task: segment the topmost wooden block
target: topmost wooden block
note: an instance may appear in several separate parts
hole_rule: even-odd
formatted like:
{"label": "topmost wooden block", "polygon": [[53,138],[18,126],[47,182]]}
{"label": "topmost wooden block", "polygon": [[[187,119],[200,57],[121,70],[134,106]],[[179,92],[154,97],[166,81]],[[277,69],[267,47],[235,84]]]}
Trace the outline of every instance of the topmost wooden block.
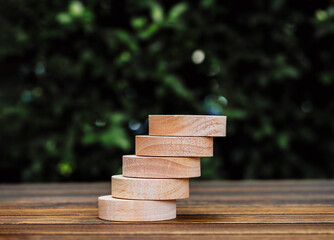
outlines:
{"label": "topmost wooden block", "polygon": [[164,136],[196,136],[217,137],[221,137],[226,136],[226,116],[197,115],[149,115],[149,135]]}

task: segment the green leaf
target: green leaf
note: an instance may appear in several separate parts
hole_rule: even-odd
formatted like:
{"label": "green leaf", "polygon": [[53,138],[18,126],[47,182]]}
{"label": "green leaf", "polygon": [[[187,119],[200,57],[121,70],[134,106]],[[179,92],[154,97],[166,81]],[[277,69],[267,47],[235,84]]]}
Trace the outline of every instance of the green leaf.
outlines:
{"label": "green leaf", "polygon": [[102,144],[107,147],[109,146],[113,146],[119,148],[123,150],[128,150],[131,146],[131,145],[124,129],[119,126],[111,126],[110,128],[105,131],[100,135],[99,139]]}
{"label": "green leaf", "polygon": [[171,8],[170,12],[169,10],[168,20],[170,21],[174,21],[178,19],[183,13],[187,11],[188,7],[188,4],[184,2],[177,4]]}
{"label": "green leaf", "polygon": [[61,162],[63,163],[59,163],[58,166],[58,171],[59,171],[61,175],[67,176],[71,174],[73,171],[73,169],[70,163],[68,162]]}
{"label": "green leaf", "polygon": [[194,96],[192,96],[192,92],[187,89],[183,84],[181,80],[177,77],[173,75],[166,75],[164,78],[164,83],[167,87],[171,89],[179,96],[185,99],[190,99]]}
{"label": "green leaf", "polygon": [[81,140],[83,144],[88,144],[99,143],[106,147],[110,147],[112,146],[124,150],[128,150],[131,146],[127,133],[122,123],[125,121],[125,116],[121,113],[112,113],[109,118],[109,126],[106,128],[99,131],[94,132],[92,128],[88,126],[84,125],[84,134],[85,134]]}
{"label": "green leaf", "polygon": [[144,17],[136,17],[131,19],[131,24],[134,28],[138,29],[142,28],[146,25],[147,21],[148,20]]}
{"label": "green leaf", "polygon": [[277,142],[278,146],[282,149],[287,149],[289,145],[289,142],[290,138],[288,134],[286,133],[280,133],[277,138]]}
{"label": "green leaf", "polygon": [[72,18],[68,13],[63,12],[59,13],[56,17],[57,21],[60,23],[66,25],[64,24],[68,24],[72,22]]}
{"label": "green leaf", "polygon": [[150,26],[141,32],[140,31],[139,37],[143,39],[147,39],[149,38],[155,33],[159,30],[160,26],[161,25],[155,24],[151,24]]}
{"label": "green leaf", "polygon": [[69,14],[73,16],[74,17],[78,17],[82,16],[85,11],[85,8],[83,4],[79,1],[72,1],[69,5]]}
{"label": "green leaf", "polygon": [[164,11],[161,5],[157,3],[156,3],[152,5],[151,10],[151,16],[152,20],[156,23],[160,23],[163,22],[164,18]]}
{"label": "green leaf", "polygon": [[[138,44],[137,44],[136,40],[131,34],[124,30],[118,30],[114,32],[119,40],[127,45],[131,51],[136,52],[138,52],[139,48]],[[111,41],[113,40],[115,39],[111,39]]]}

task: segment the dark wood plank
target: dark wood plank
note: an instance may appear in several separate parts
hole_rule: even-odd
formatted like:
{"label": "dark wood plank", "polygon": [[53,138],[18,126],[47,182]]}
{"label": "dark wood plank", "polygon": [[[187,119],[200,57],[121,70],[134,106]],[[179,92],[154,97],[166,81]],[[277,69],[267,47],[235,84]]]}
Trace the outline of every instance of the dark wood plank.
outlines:
{"label": "dark wood plank", "polygon": [[[268,214],[279,214],[283,215],[292,214],[306,215],[311,214],[334,214],[334,206],[316,206],[318,205],[310,206],[237,206],[215,205],[202,206],[184,205],[179,205],[177,209],[178,214],[185,215],[190,215],[201,214],[205,215],[214,214],[223,214],[227,215],[232,214],[236,215],[238,214],[242,215],[249,214],[263,215]],[[97,212],[97,207],[77,206],[70,207],[66,206],[65,207],[49,208],[23,207],[9,206],[0,206],[0,216],[7,215],[15,216],[32,215],[40,216],[45,215],[51,216],[64,215],[75,215],[96,216]]]}
{"label": "dark wood plank", "polygon": [[305,234],[334,234],[334,225],[325,223],[321,224],[267,224],[241,224],[237,223],[227,224],[217,223],[193,222],[185,223],[181,222],[177,223],[166,224],[166,222],[142,223],[124,223],[118,222],[102,224],[48,224],[24,224],[0,225],[0,234],[50,234],[54,235],[71,234],[85,234],[89,235],[110,234],[164,234],[168,235],[179,234],[223,234]]}
{"label": "dark wood plank", "polygon": [[143,239],[147,240],[156,239],[162,240],[171,239],[197,240],[201,239],[212,240],[218,239],[225,240],[291,240],[326,240],[330,239],[330,235],[324,234],[311,235],[301,234],[287,234],[265,235],[254,235],[226,234],[208,234],[204,235],[196,234],[179,234],[169,235],[161,234],[157,235],[153,234],[144,234],[140,235],[134,234],[103,234],[91,236],[92,235],[73,235],[69,234],[55,235],[26,234],[25,234],[18,234],[14,235],[0,235],[0,240],[19,240],[23,239],[32,240],[38,240],[42,239],[47,240],[56,240],[60,239],[65,240],[72,240],[76,239],[85,240],[93,239],[96,240],[108,240],[113,239],[124,240],[134,240]]}
{"label": "dark wood plank", "polygon": [[[164,222],[165,225],[177,223],[202,223],[259,223],[327,223],[334,223],[334,214],[318,214],[298,215],[294,214],[284,215],[278,214],[256,215],[239,214],[235,215],[231,214],[227,215],[220,215],[216,214],[208,215],[198,215],[192,214],[190,215],[178,215],[177,219]],[[45,215],[40,215],[37,217],[36,215],[16,216],[1,216],[0,224],[7,224],[9,221],[12,224],[73,224],[110,224],[110,222],[102,221],[96,217],[96,213],[92,216],[82,215],[64,215],[66,216],[59,215],[55,216]],[[120,223],[124,225],[124,222]]]}

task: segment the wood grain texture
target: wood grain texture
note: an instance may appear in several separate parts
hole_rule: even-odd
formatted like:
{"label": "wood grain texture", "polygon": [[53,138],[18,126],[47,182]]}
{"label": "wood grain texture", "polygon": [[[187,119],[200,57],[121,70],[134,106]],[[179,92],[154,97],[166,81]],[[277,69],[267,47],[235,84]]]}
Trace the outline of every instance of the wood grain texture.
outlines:
{"label": "wood grain texture", "polygon": [[[69,240],[78,239],[85,240],[90,239],[103,240],[118,239],[122,240],[153,239],[163,240],[168,239],[177,239],[194,240],[203,239],[210,240],[214,239],[231,240],[247,240],[251,239],[264,240],[285,240],[289,239],[293,240],[297,239],[310,240],[327,240],[332,236],[325,234],[316,234],[318,235],[310,234],[301,234],[297,235],[293,234],[289,235],[285,234],[267,235],[254,234],[250,235],[230,234],[182,234],[174,233],[173,235],[169,234],[158,234],[160,235],[152,234],[123,234],[121,235],[117,233],[113,234],[105,234],[104,233],[97,235],[88,235],[78,234],[74,235],[70,234],[62,234],[61,239]],[[0,236],[0,239],[10,240],[25,239],[46,239],[51,240],[55,239],[57,240],[61,237],[58,235],[50,236],[49,234],[46,238],[45,235],[39,234],[22,234],[10,235],[5,234],[5,235]]]}
{"label": "wood grain texture", "polygon": [[189,198],[189,179],[155,179],[133,178],[128,178],[121,175],[112,176],[112,194],[115,198],[130,199],[156,200],[171,200]]}
{"label": "wood grain texture", "polygon": [[176,137],[154,136],[136,136],[136,140],[135,145],[136,155],[143,156],[154,156],[177,157],[213,157],[213,137]]}
{"label": "wood grain texture", "polygon": [[128,155],[124,155],[123,158],[122,171],[122,175],[126,177],[151,178],[187,178],[200,177],[201,173],[200,158],[190,157],[152,157],[144,156]]}
{"label": "wood grain texture", "polygon": [[218,137],[222,137],[226,136],[226,116],[220,116],[198,115],[149,115],[149,135],[166,136],[197,136]]}
{"label": "wood grain texture", "polygon": [[104,220],[117,221],[157,221],[168,220],[176,218],[176,201],[174,200],[161,201],[135,200],[120,199],[114,198],[110,195],[106,195],[98,198],[98,206],[99,218]]}
{"label": "wood grain texture", "polygon": [[227,181],[191,182],[191,198],[177,201],[177,219],[160,222],[117,222],[103,221],[98,218],[97,196],[110,194],[110,183],[93,183],[77,184],[73,183],[59,184],[0,184],[0,239],[129,239],[244,239],[248,240],[259,239],[334,239],[334,181],[316,181]]}

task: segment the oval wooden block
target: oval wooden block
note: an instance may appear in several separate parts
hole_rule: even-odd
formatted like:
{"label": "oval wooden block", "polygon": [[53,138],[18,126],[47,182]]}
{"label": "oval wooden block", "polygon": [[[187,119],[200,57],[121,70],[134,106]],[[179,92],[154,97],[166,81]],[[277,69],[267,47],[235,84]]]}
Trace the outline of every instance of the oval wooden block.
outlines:
{"label": "oval wooden block", "polygon": [[133,200],[121,199],[113,198],[112,195],[106,195],[98,198],[98,204],[99,218],[106,220],[115,221],[156,221],[167,220],[176,218],[176,201],[174,200],[156,201],[146,200]]}
{"label": "oval wooden block", "polygon": [[124,155],[123,158],[123,176],[128,177],[151,178],[185,178],[200,177],[201,173],[200,158],[188,157],[153,157],[130,155]]}
{"label": "oval wooden block", "polygon": [[222,116],[190,115],[149,115],[149,135],[170,136],[200,136],[221,137],[226,136],[226,116]]}
{"label": "oval wooden block", "polygon": [[136,155],[143,156],[154,156],[177,157],[213,157],[213,137],[176,137],[154,136],[136,136],[136,140],[135,145]]}
{"label": "oval wooden block", "polygon": [[157,200],[166,200],[183,199],[189,197],[189,179],[154,179],[132,178],[128,178],[121,175],[113,175],[112,178],[112,196],[116,198],[129,199]]}

